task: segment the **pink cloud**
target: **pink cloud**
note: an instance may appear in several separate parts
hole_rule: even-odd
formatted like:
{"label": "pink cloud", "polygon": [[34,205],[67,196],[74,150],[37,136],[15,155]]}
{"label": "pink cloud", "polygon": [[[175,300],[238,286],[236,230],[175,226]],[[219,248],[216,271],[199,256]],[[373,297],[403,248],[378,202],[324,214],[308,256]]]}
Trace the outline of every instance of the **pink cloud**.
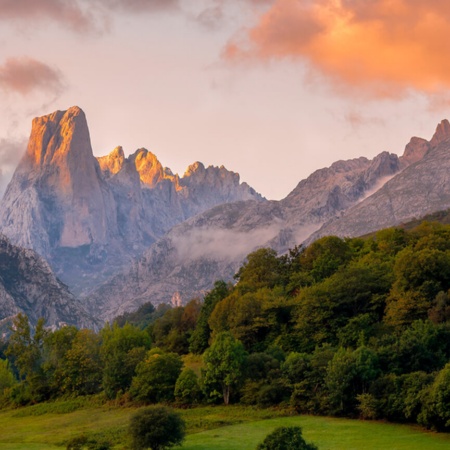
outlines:
{"label": "pink cloud", "polygon": [[450,31],[450,3],[446,0],[340,0],[274,0],[270,8],[261,15],[255,25],[244,31],[244,38],[236,37],[229,42],[224,51],[224,56],[230,60],[264,60],[286,58],[302,60],[315,70],[326,76],[337,85],[363,89],[381,97],[397,96],[409,88],[429,93],[436,93],[450,88],[450,49],[445,40]]}
{"label": "pink cloud", "polygon": [[114,13],[146,13],[151,13],[176,8],[179,0],[0,0],[0,21],[31,21],[36,24],[45,21],[55,22],[60,25],[66,26],[77,32],[104,31]]}
{"label": "pink cloud", "polygon": [[58,94],[63,90],[63,79],[61,74],[58,70],[47,65],[39,61],[25,57],[20,58],[13,58],[7,59],[3,65],[0,65],[0,88],[7,92],[15,92],[25,96],[35,91],[43,91]]}

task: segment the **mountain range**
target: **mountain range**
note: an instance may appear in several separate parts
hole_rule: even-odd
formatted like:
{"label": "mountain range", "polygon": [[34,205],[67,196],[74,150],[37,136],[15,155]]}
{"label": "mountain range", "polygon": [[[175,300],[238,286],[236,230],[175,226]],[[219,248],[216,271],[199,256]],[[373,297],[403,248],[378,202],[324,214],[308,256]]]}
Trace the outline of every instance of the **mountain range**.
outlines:
{"label": "mountain range", "polygon": [[[182,177],[165,168],[151,152],[141,148],[127,158],[120,146],[106,156],[97,158],[93,155],[85,115],[79,107],[72,108],[34,119],[26,154],[20,162],[0,204],[0,229],[14,245],[33,250],[46,259],[58,278],[74,293],[73,301],[80,309],[78,323],[85,324],[84,310],[97,320],[109,320],[144,303],[178,302],[201,296],[219,279],[230,280],[249,252],[267,245],[281,253],[296,245],[330,234],[345,236],[361,235],[450,207],[450,123],[444,119],[430,141],[413,137],[401,157],[384,151],[371,160],[364,157],[334,163],[330,167],[318,170],[305,179],[285,198],[279,201],[268,201],[239,179],[239,175],[222,167],[206,167],[198,162],[190,166]],[[9,299],[9,313],[14,313],[13,300]]]}

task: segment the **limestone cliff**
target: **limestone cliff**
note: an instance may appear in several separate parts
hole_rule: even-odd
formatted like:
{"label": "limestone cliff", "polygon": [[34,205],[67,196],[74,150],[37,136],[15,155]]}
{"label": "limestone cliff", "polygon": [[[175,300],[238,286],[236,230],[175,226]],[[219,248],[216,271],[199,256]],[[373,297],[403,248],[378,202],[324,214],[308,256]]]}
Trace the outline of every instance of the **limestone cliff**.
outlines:
{"label": "limestone cliff", "polygon": [[33,251],[15,246],[4,236],[0,234],[0,332],[5,332],[7,323],[19,312],[27,314],[32,325],[36,324],[37,320],[42,317],[46,320],[46,325],[53,328],[58,328],[64,325],[75,325],[79,327],[85,327],[94,328],[98,325],[96,321],[92,320],[80,303],[69,291],[67,287],[56,278],[47,262]]}
{"label": "limestone cliff", "polygon": [[123,268],[175,225],[218,204],[246,199],[264,200],[245,183],[240,183],[239,175],[224,168],[206,167],[196,162],[182,178],[162,166],[155,155],[143,148],[126,158],[122,147],[117,147],[107,156],[94,158],[84,111],[75,106],[65,111],[58,111],[52,114],[34,119],[27,150],[8,186],[0,205],[0,228],[15,244],[35,250],[47,259],[58,275],[77,294],[88,291]]}

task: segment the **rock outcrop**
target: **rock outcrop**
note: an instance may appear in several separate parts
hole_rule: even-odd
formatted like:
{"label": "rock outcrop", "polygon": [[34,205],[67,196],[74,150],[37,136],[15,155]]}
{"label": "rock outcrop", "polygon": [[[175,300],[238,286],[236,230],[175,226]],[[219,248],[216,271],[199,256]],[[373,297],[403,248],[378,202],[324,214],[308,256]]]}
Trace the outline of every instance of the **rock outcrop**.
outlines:
{"label": "rock outcrop", "polygon": [[65,325],[75,325],[79,327],[96,328],[98,323],[90,317],[77,299],[69,292],[68,288],[57,279],[46,261],[31,249],[25,249],[12,245],[5,236],[0,235],[0,333],[7,332],[7,324],[19,313],[26,313],[32,325],[36,324],[38,319],[42,317],[46,320],[46,326],[53,328],[58,328]]}

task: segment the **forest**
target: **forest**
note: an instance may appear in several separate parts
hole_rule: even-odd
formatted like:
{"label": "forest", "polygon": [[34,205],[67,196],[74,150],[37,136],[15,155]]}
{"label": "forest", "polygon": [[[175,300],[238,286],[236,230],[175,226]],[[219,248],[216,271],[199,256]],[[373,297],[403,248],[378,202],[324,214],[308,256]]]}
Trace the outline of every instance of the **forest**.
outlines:
{"label": "forest", "polygon": [[431,222],[424,222],[411,229],[389,228],[363,238],[324,237],[305,247],[299,246],[280,256],[270,248],[261,248],[250,254],[235,276],[235,283],[217,282],[203,300],[195,299],[180,307],[146,304],[136,312],[124,314],[97,332],[68,326],[57,330],[48,330],[43,319],[32,330],[25,315],[17,315],[9,337],[0,344],[0,406],[4,408],[50,401],[60,398],[95,395],[124,404],[146,404],[163,403],[186,407],[207,403],[222,404],[238,403],[260,407],[288,407],[299,413],[416,423],[437,431],[450,431],[450,226]]}

